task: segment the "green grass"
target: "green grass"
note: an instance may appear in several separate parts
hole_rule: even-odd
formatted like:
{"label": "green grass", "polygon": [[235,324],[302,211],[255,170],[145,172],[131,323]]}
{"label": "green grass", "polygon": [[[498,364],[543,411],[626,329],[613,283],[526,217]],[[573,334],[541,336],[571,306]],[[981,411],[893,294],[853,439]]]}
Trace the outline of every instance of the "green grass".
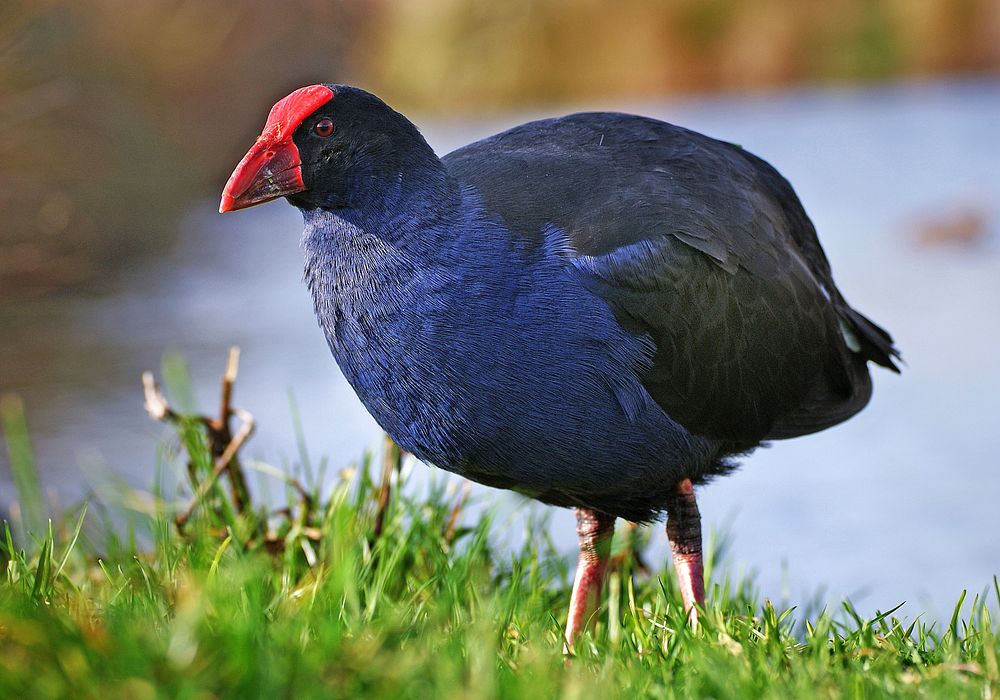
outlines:
{"label": "green grass", "polygon": [[[3,408],[5,433],[17,482],[24,488],[15,529],[0,527],[0,697],[35,698],[267,698],[716,697],[996,697],[1000,687],[997,638],[985,595],[959,602],[948,626],[899,620],[891,613],[862,619],[849,604],[802,620],[795,609],[777,610],[755,592],[752,580],[729,581],[714,568],[707,609],[697,632],[687,627],[670,567],[641,577],[627,556],[607,583],[611,598],[570,661],[562,655],[561,626],[569,595],[570,563],[552,550],[543,521],[530,522],[525,546],[513,553],[496,547],[509,523],[462,511],[457,530],[449,527],[459,496],[443,486],[392,490],[381,536],[373,538],[379,489],[367,462],[340,474],[325,490],[307,482],[307,496],[287,486],[287,508],[276,515],[260,506],[238,513],[222,485],[209,490],[182,532],[173,523],[178,507],[159,496],[122,492],[118,506],[99,500],[38,526],[41,501],[19,405],[8,399]],[[186,447],[202,453],[198,474],[211,467],[204,432],[187,423],[182,431]],[[988,595],[1000,600],[996,580]]]}

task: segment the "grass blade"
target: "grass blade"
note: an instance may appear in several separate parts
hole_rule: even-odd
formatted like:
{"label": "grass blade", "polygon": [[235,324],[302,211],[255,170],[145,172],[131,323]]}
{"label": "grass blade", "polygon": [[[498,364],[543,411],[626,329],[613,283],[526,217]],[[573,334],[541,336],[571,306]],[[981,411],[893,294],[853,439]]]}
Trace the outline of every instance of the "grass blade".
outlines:
{"label": "grass blade", "polygon": [[28,533],[40,534],[44,530],[46,515],[42,493],[28,433],[23,403],[20,398],[14,395],[6,395],[0,399],[0,416],[12,473],[22,516],[22,525]]}
{"label": "grass blade", "polygon": [[52,580],[57,580],[62,573],[68,561],[70,556],[76,545],[79,538],[88,509],[88,504],[85,503],[83,507],[79,518],[66,550],[54,575]]}
{"label": "grass blade", "polygon": [[958,625],[963,604],[967,594],[967,590],[963,590],[960,595],[959,599],[955,606],[949,625],[949,629],[955,641],[960,640]]}

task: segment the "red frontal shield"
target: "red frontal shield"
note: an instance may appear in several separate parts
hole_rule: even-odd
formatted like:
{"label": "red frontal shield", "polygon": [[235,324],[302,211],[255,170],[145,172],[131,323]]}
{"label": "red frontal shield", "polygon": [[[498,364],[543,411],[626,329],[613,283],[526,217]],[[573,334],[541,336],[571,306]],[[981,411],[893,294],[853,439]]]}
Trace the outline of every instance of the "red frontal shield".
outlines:
{"label": "red frontal shield", "polygon": [[273,106],[260,136],[237,166],[226,184],[220,205],[220,212],[224,213],[248,207],[280,197],[300,192],[306,189],[302,179],[301,162],[298,150],[291,136],[307,117],[332,99],[334,91],[323,85],[312,85],[294,91]]}

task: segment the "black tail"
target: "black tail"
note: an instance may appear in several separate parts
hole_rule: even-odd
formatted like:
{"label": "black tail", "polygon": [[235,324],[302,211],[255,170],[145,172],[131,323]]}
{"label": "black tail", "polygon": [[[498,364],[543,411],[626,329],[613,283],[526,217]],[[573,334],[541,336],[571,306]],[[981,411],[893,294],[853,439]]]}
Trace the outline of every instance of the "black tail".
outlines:
{"label": "black tail", "polygon": [[861,355],[877,364],[899,373],[900,369],[894,360],[901,360],[901,355],[898,349],[894,346],[892,337],[889,333],[859,312],[847,306],[846,310],[850,321],[858,333],[858,339],[861,345]]}
{"label": "black tail", "polygon": [[[901,371],[895,361],[901,359],[900,352],[895,348],[891,335],[869,319],[845,304],[837,305],[837,313],[842,323],[849,324],[850,339],[847,345],[853,345],[850,340],[856,340],[857,344],[852,350],[844,349],[846,363],[842,368],[846,375],[836,371],[837,380],[831,382],[830,375],[823,375],[800,406],[789,414],[777,420],[767,435],[767,439],[784,439],[812,433],[831,427],[846,420],[864,408],[872,395],[872,383],[866,362],[872,361],[897,373]],[[831,386],[841,386],[835,391]]]}

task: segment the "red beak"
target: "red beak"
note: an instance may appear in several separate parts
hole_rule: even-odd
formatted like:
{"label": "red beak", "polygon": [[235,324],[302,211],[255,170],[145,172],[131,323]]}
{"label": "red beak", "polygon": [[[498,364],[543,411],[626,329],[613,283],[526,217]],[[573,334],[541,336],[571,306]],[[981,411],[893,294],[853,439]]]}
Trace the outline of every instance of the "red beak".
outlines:
{"label": "red beak", "polygon": [[225,186],[219,211],[223,213],[245,208],[277,198],[306,190],[302,175],[300,154],[291,136],[308,116],[333,98],[334,91],[325,85],[311,85],[294,91],[273,106],[261,135],[237,166]]}
{"label": "red beak", "polygon": [[223,213],[245,208],[280,197],[306,190],[302,177],[301,164],[298,150],[289,134],[283,139],[276,139],[273,129],[262,134],[237,166],[226,184],[222,197],[219,211]]}

